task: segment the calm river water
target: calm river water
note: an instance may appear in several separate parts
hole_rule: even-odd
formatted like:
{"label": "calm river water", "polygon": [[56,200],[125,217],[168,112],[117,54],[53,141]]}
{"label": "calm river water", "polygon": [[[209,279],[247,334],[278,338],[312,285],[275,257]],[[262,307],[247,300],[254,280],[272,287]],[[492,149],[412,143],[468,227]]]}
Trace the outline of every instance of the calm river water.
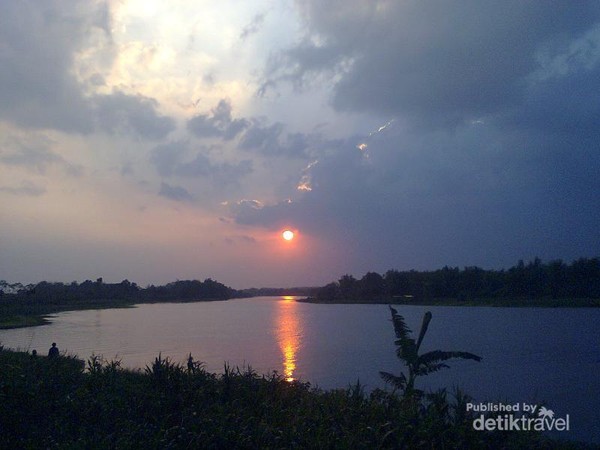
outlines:
{"label": "calm river water", "polygon": [[[120,359],[124,367],[145,368],[159,353],[183,364],[190,352],[196,361],[204,361],[209,371],[221,371],[225,361],[234,366],[250,366],[261,374],[276,370],[290,379],[301,379],[323,388],[346,387],[358,379],[369,389],[384,386],[378,374],[382,370],[397,373],[402,369],[395,355],[394,334],[388,307],[384,305],[321,305],[296,302],[293,297],[260,297],[217,302],[145,304],[133,308],[65,312],[53,316],[51,325],[22,329],[0,331],[0,342],[9,348],[34,349],[45,354],[51,342],[56,342],[61,350],[85,359],[93,353],[109,359]],[[543,403],[559,417],[569,414],[571,431],[558,434],[563,437],[600,443],[600,309],[580,309],[398,306],[398,312],[404,316],[409,327],[417,334],[425,310],[431,310],[433,317],[421,351],[438,349],[468,351],[484,357],[482,362],[455,360],[449,362],[450,368],[418,380],[418,386],[427,389],[458,386],[481,403]]]}

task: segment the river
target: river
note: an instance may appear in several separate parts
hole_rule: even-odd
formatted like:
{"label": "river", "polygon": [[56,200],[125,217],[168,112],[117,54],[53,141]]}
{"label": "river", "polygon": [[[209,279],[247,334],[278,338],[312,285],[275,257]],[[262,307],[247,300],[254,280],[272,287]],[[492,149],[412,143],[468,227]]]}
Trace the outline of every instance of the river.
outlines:
{"label": "river", "polygon": [[[159,353],[183,364],[190,353],[210,371],[220,372],[227,361],[231,366],[250,366],[261,374],[276,370],[289,379],[298,379],[326,389],[347,386],[359,380],[368,390],[385,386],[378,374],[382,370],[398,374],[402,368],[395,355],[394,334],[388,307],[384,305],[324,305],[297,302],[293,297],[259,297],[216,302],[140,304],[134,308],[72,311],[53,315],[51,325],[0,331],[0,342],[7,347],[46,353],[51,343],[56,342],[61,351],[87,359],[92,353],[110,359],[120,359],[126,368],[145,368]],[[420,351],[439,349],[467,351],[482,356],[482,362],[467,360],[450,360],[450,368],[417,380],[417,387],[428,389],[458,386],[473,397],[477,403],[546,405],[558,417],[570,416],[570,431],[560,432],[560,437],[600,443],[600,336],[600,308],[509,308],[487,307],[397,306],[408,325],[417,334],[425,311],[432,311],[433,319]]]}

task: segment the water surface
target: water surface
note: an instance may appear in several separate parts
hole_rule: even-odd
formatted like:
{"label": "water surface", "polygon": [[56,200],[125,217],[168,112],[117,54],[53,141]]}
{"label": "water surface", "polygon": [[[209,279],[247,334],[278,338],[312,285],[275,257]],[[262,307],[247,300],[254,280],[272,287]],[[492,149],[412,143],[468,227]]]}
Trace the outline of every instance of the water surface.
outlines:
{"label": "water surface", "polygon": [[[132,308],[64,312],[53,316],[51,325],[22,329],[0,331],[0,343],[9,347],[47,352],[51,342],[57,342],[60,349],[85,359],[94,353],[109,359],[120,359],[125,367],[144,369],[159,353],[183,364],[190,352],[196,361],[204,361],[209,371],[221,371],[225,361],[234,366],[250,366],[260,373],[279,372],[289,379],[299,379],[324,388],[345,387],[359,379],[369,389],[384,386],[378,374],[382,370],[397,373],[402,369],[395,356],[394,337],[388,307],[384,305],[327,305],[300,303],[289,297],[260,297],[217,302],[144,304]],[[433,318],[421,350],[459,350],[472,352],[484,357],[482,362],[456,360],[449,363],[451,368],[423,378],[417,385],[426,389],[458,386],[481,402],[543,402],[559,416],[570,414],[572,428],[568,438],[600,442],[600,337],[600,309],[403,306],[397,309],[404,316],[409,327],[417,332],[425,310],[432,310]]]}

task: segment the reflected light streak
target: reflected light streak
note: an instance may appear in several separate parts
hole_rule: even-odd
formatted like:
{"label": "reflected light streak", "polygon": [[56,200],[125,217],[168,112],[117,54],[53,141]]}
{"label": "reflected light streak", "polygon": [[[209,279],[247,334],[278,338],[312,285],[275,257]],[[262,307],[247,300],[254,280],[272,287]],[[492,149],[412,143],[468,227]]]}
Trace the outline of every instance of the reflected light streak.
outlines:
{"label": "reflected light streak", "polygon": [[291,382],[295,380],[294,375],[296,368],[296,357],[301,344],[301,327],[296,312],[297,304],[293,296],[285,296],[278,303],[279,307],[277,317],[277,338],[283,357],[283,372],[286,381]]}

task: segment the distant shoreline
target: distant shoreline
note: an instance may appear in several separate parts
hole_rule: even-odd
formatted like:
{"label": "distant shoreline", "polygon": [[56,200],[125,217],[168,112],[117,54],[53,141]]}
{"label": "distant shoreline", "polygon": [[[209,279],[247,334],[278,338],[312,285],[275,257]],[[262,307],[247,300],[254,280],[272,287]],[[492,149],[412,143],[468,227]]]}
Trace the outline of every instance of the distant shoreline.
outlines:
{"label": "distant shoreline", "polygon": [[[407,298],[382,298],[370,300],[351,300],[337,299],[330,301],[319,300],[313,297],[305,297],[294,300],[301,303],[324,304],[369,304],[419,306],[483,307],[509,307],[513,308],[528,307],[553,308],[593,308],[600,307],[600,299],[565,299],[537,298],[482,298],[467,300],[462,300],[454,298],[435,298],[429,299]],[[241,298],[250,299],[254,297],[235,297],[228,299],[198,299],[194,300],[188,299],[175,300],[117,301],[112,300],[106,302],[98,301],[87,304],[66,305],[62,307],[54,304],[52,310],[41,314],[16,314],[0,318],[0,330],[32,327],[50,324],[52,315],[60,312],[96,309],[130,308],[138,304],[171,303],[193,303],[219,301],[226,301]]]}
{"label": "distant shoreline", "polygon": [[351,300],[337,299],[329,301],[320,300],[313,297],[306,297],[295,301],[304,303],[323,304],[388,304],[414,306],[438,306],[471,307],[485,306],[492,307],[539,307],[562,308],[583,308],[588,307],[593,308],[600,307],[600,299],[579,298],[571,299],[563,298],[559,299],[545,298],[479,298],[467,300],[463,300],[455,298],[432,298],[428,299],[410,298],[382,298],[370,300]]}
{"label": "distant shoreline", "polygon": [[230,299],[222,299],[215,298],[211,299],[198,299],[192,300],[188,299],[172,300],[123,300],[121,301],[112,299],[105,301],[100,301],[96,300],[89,303],[83,303],[59,305],[51,305],[48,310],[41,313],[34,313],[30,314],[24,313],[11,314],[0,318],[0,330],[23,328],[46,325],[51,324],[52,320],[51,316],[61,312],[103,309],[132,308],[139,304],[172,303],[191,303],[202,302],[225,301]]}

